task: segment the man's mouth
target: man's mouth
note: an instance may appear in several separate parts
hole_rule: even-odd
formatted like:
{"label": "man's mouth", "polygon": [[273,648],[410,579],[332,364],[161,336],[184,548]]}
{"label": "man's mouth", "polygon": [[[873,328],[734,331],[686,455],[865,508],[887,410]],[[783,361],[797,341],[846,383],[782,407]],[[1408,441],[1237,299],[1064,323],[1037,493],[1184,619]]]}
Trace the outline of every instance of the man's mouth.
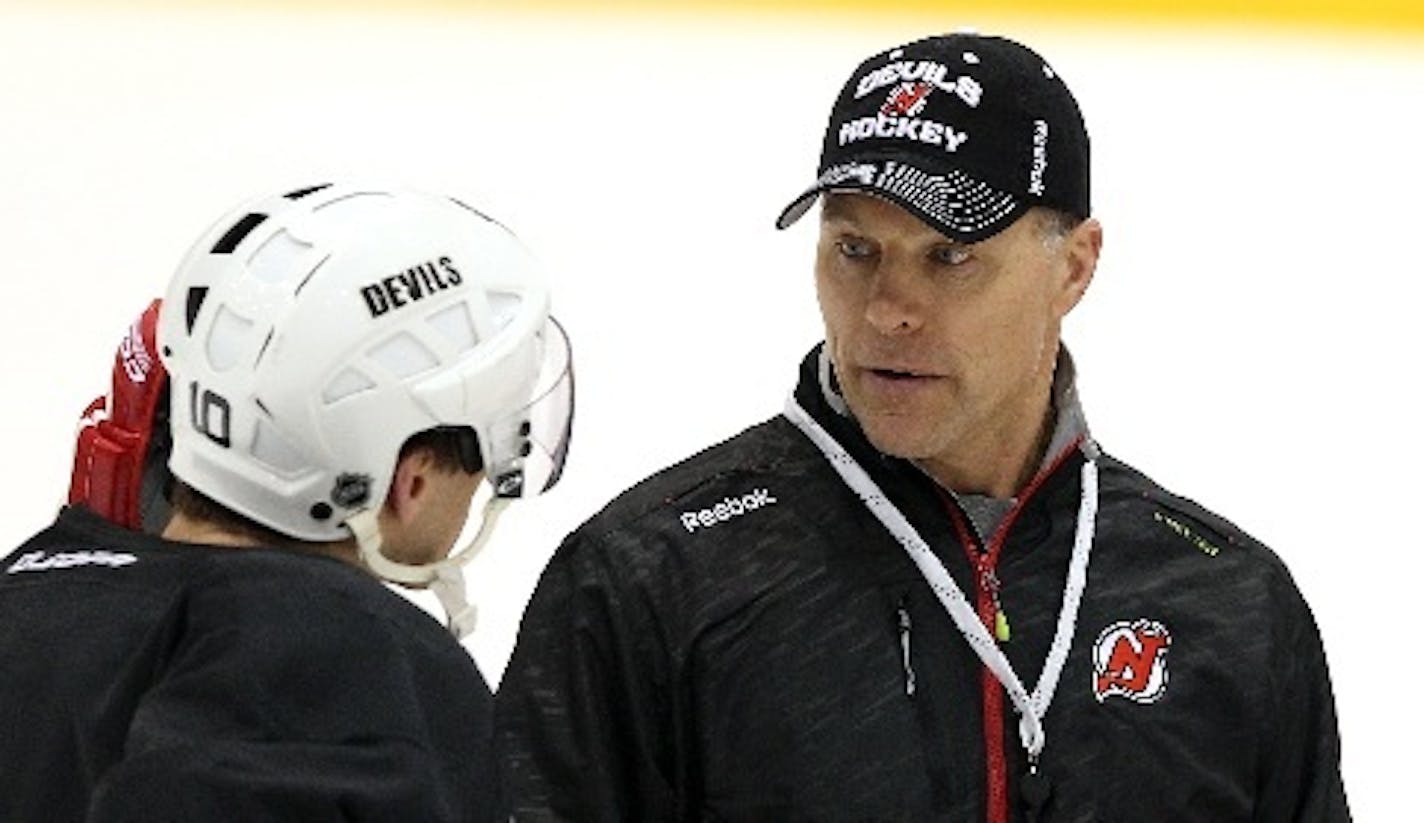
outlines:
{"label": "man's mouth", "polygon": [[933,378],[934,375],[911,370],[892,368],[870,368],[866,370],[878,378],[897,381],[909,381]]}

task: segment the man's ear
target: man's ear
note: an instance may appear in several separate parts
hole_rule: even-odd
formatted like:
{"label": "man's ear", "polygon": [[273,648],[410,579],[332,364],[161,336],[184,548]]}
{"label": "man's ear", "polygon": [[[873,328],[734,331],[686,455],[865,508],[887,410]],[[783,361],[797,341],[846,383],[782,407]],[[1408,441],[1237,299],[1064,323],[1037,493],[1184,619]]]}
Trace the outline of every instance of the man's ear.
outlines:
{"label": "man's ear", "polygon": [[428,486],[428,476],[434,467],[433,457],[427,450],[417,448],[400,459],[396,466],[384,506],[398,522],[409,523],[419,516]]}
{"label": "man's ear", "polygon": [[1084,295],[1094,276],[1103,243],[1103,228],[1098,220],[1089,217],[1074,228],[1062,242],[1061,251],[1065,271],[1057,301],[1059,317],[1064,316],[1075,307]]}

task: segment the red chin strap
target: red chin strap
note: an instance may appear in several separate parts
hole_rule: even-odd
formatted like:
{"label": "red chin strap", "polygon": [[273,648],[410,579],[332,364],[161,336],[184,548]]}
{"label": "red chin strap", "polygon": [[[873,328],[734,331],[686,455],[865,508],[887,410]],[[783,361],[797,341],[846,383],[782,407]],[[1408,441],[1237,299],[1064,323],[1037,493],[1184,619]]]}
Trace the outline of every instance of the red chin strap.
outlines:
{"label": "red chin strap", "polygon": [[168,515],[163,490],[167,480],[166,464],[170,441],[167,425],[167,373],[156,352],[156,328],[161,300],[153,300],[120,340],[115,356],[110,393],[91,401],[80,420],[68,499],[69,505],[84,505],[106,519],[130,529],[160,530]]}

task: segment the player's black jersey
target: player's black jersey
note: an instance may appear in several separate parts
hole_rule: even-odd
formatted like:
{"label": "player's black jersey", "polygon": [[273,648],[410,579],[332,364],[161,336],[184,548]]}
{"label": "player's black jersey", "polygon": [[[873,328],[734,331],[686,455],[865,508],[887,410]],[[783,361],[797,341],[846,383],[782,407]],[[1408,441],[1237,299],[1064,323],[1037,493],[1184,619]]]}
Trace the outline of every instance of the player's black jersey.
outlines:
{"label": "player's black jersey", "polygon": [[334,559],[282,550],[221,548],[179,544],[116,528],[83,509],[66,509],[55,523],[0,562],[0,821],[131,820],[491,820],[496,787],[489,739],[493,698],[471,658],[437,622],[360,570]]}
{"label": "player's black jersey", "polygon": [[[1013,709],[902,548],[801,431],[779,416],[666,471],[627,492],[567,538],[541,577],[497,699],[496,726],[510,809],[517,819],[623,820],[972,821],[1025,818],[1019,788],[1027,766]],[[1041,821],[1340,821],[1349,817],[1339,773],[1336,721],[1325,659],[1311,614],[1278,557],[1229,523],[1159,487],[1121,462],[1102,456],[1094,547],[1072,644],[1049,710],[1040,772],[1050,786]],[[1044,664],[1059,614],[1079,510],[1083,450],[1072,446],[1009,516],[993,570],[1007,638],[1000,646],[1030,690]],[[982,582],[979,542],[955,504],[913,465],[877,453],[850,419],[832,410],[818,382],[815,354],[804,364],[796,400],[854,457],[939,556],[972,604]]]}

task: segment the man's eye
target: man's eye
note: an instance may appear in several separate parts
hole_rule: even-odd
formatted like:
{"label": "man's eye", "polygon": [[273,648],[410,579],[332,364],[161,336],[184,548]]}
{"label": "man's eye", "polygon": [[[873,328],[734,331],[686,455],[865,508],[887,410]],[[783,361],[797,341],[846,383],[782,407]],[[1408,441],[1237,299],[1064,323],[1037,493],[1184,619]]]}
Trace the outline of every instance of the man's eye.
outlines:
{"label": "man's eye", "polygon": [[874,255],[874,249],[871,243],[863,239],[849,238],[841,238],[836,241],[836,248],[843,257],[859,259]]}
{"label": "man's eye", "polygon": [[972,255],[969,246],[955,244],[938,246],[930,253],[934,262],[945,265],[954,266],[962,265],[971,259]]}

